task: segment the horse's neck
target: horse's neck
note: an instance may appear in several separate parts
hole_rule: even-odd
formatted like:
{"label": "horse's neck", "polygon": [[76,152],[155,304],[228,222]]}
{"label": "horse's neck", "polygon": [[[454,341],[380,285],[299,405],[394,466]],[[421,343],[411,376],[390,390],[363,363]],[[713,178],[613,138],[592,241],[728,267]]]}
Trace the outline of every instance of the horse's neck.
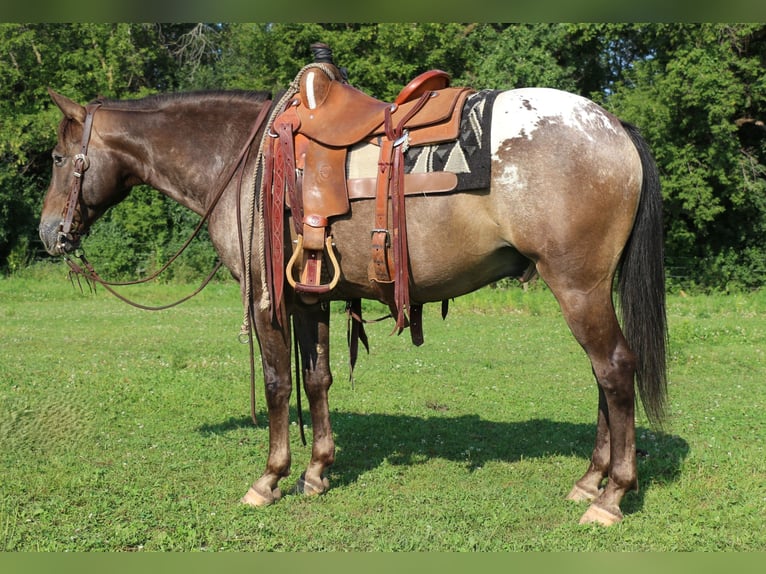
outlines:
{"label": "horse's neck", "polygon": [[190,108],[187,114],[182,108],[151,112],[124,112],[125,132],[130,134],[129,140],[121,142],[127,154],[131,159],[131,167],[138,179],[199,214],[203,214],[210,199],[219,184],[219,179],[234,161],[241,145],[240,129],[232,119],[237,117],[237,110],[233,109],[226,114],[216,113],[202,114]]}

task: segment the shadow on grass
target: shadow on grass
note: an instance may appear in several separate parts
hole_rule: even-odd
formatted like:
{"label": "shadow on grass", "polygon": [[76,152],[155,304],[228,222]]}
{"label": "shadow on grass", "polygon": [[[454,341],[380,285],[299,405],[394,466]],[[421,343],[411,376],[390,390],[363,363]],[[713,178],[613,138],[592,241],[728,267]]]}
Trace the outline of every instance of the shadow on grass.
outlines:
{"label": "shadow on grass", "polygon": [[[335,464],[330,470],[332,487],[352,484],[364,473],[380,466],[384,461],[396,465],[416,465],[434,457],[464,463],[470,471],[493,461],[512,463],[522,460],[555,456],[571,456],[583,459],[582,472],[586,470],[595,439],[595,424],[563,422],[546,419],[506,422],[484,420],[477,415],[420,417],[416,416],[336,412],[332,414],[333,430],[338,451]],[[626,515],[642,509],[645,493],[655,484],[669,484],[680,476],[682,463],[689,451],[689,444],[681,437],[640,427],[636,429],[640,491],[624,498],[622,509]],[[219,424],[200,427],[200,434],[222,433],[253,425],[248,417],[229,419]],[[265,415],[259,419],[258,429],[267,424]],[[581,476],[571,476],[572,484]],[[304,469],[294,468],[294,473],[300,473]],[[307,432],[307,440],[311,441],[311,433]]]}

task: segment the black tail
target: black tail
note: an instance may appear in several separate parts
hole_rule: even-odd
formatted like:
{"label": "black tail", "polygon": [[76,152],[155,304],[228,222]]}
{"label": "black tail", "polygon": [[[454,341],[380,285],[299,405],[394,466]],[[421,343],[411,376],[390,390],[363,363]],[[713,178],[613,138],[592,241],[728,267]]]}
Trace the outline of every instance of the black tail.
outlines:
{"label": "black tail", "polygon": [[619,273],[618,288],[623,329],[628,344],[638,357],[636,380],[640,398],[649,421],[659,428],[664,421],[667,391],[666,353],[667,329],[665,298],[665,285],[662,195],[657,167],[649,147],[637,128],[627,123],[622,123],[640,155],[643,171],[643,181],[639,204],[633,229],[623,252]]}

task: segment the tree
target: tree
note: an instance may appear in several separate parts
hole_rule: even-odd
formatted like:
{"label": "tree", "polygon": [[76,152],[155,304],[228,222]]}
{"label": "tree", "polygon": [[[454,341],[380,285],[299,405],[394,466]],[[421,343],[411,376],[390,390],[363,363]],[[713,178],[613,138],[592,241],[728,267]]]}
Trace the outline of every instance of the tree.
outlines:
{"label": "tree", "polygon": [[[269,91],[275,96],[288,87],[298,71],[311,60],[310,43],[321,41],[331,45],[337,64],[347,69],[351,85],[388,102],[418,73],[437,67],[450,73],[453,85],[469,85],[477,88],[554,87],[586,95],[641,128],[652,147],[661,170],[666,210],[666,254],[671,276],[678,274],[707,287],[760,287],[766,279],[766,119],[763,114],[766,97],[766,26],[759,24],[677,24],[589,23],[585,24],[399,23],[304,23],[124,24],[0,24],[0,269],[13,270],[35,255],[37,216],[50,172],[49,150],[53,146],[59,113],[46,94],[47,85],[84,103],[95,96],[126,97],[179,90],[236,88]],[[152,268],[190,232],[197,220],[175,203],[140,188],[96,225],[87,241],[111,257],[115,273],[131,274]],[[192,267],[207,267],[211,255],[199,246]]]}
{"label": "tree", "polygon": [[648,27],[642,31],[654,49],[649,57],[635,62],[608,101],[616,111],[643,128],[661,167],[666,209],[666,235],[668,262],[672,273],[678,271],[705,285],[752,287],[763,285],[766,275],[766,246],[763,241],[766,230],[766,143],[762,112],[766,103],[766,81],[763,72],[766,55],[766,28],[762,25],[707,24],[693,25],[671,24]]}
{"label": "tree", "polygon": [[179,66],[172,52],[173,42],[188,26],[165,26],[130,24],[0,24],[0,158],[0,266],[14,271],[38,252],[37,219],[50,173],[50,150],[55,143],[55,129],[61,114],[50,100],[46,88],[51,87],[79,101],[88,101],[96,96],[123,97],[176,88]]}
{"label": "tree", "polygon": [[276,23],[266,24],[237,23],[221,26],[215,67],[196,77],[193,85],[186,87],[205,88],[219,87],[263,90],[275,93],[288,87],[300,69],[312,60],[310,45],[315,42],[323,42],[331,46],[336,64],[347,69],[350,81],[356,87],[381,99],[392,99],[404,85],[418,73],[437,67],[458,76],[465,65],[463,53],[465,35],[472,27],[454,23],[374,24],[344,24]]}
{"label": "tree", "polygon": [[[55,129],[61,114],[52,103],[45,88],[51,87],[83,103],[99,96],[116,98],[141,96],[152,92],[177,90],[182,69],[189,61],[183,49],[185,35],[190,33],[194,25],[113,24],[0,24],[0,158],[0,267],[13,271],[35,256],[41,248],[37,235],[37,223],[43,196],[50,176],[50,151],[55,143]],[[148,245],[147,241],[130,232],[130,216],[141,211],[122,208],[123,216],[111,223],[112,214],[106,215],[104,227],[125,227],[124,219],[128,219],[126,233],[122,238],[123,244]],[[142,199],[137,195],[128,200],[126,206],[140,207]],[[163,230],[164,222],[159,219],[156,232]]]}

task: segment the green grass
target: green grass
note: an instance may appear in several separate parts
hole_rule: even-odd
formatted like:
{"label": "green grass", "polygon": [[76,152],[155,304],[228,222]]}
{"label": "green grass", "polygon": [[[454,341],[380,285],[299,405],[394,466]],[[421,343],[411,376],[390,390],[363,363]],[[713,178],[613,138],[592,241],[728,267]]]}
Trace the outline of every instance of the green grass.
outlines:
{"label": "green grass", "polygon": [[[268,439],[263,391],[257,391],[259,426],[250,423],[247,347],[237,341],[241,318],[237,288],[231,283],[215,283],[183,306],[155,314],[130,308],[100,289],[94,294],[71,288],[60,264],[38,267],[0,283],[0,551],[318,550],[579,551],[754,551],[766,549],[766,479],[764,386],[766,341],[766,294],[670,297],[670,422],[663,432],[650,429],[642,412],[638,416],[638,446],[650,455],[639,460],[640,491],[624,498],[625,521],[609,529],[576,524],[585,506],[563,500],[572,483],[585,471],[593,441],[597,394],[587,360],[565,326],[555,301],[545,289],[487,289],[453,301],[447,321],[441,321],[437,304],[425,307],[425,346],[413,348],[408,335],[390,336],[391,322],[368,325],[372,353],[360,355],[353,386],[349,383],[343,307],[334,307],[332,361],[336,381],[329,395],[338,457],[329,474],[331,489],[325,496],[308,498],[290,494],[311,453],[300,442],[294,399],[292,410],[293,474],[282,482],[284,499],[272,507],[254,510],[236,503],[264,468]],[[154,285],[126,290],[144,303],[161,304],[190,291],[194,286]],[[383,308],[367,303],[367,318],[379,316]],[[308,412],[303,417],[311,440]]]}

